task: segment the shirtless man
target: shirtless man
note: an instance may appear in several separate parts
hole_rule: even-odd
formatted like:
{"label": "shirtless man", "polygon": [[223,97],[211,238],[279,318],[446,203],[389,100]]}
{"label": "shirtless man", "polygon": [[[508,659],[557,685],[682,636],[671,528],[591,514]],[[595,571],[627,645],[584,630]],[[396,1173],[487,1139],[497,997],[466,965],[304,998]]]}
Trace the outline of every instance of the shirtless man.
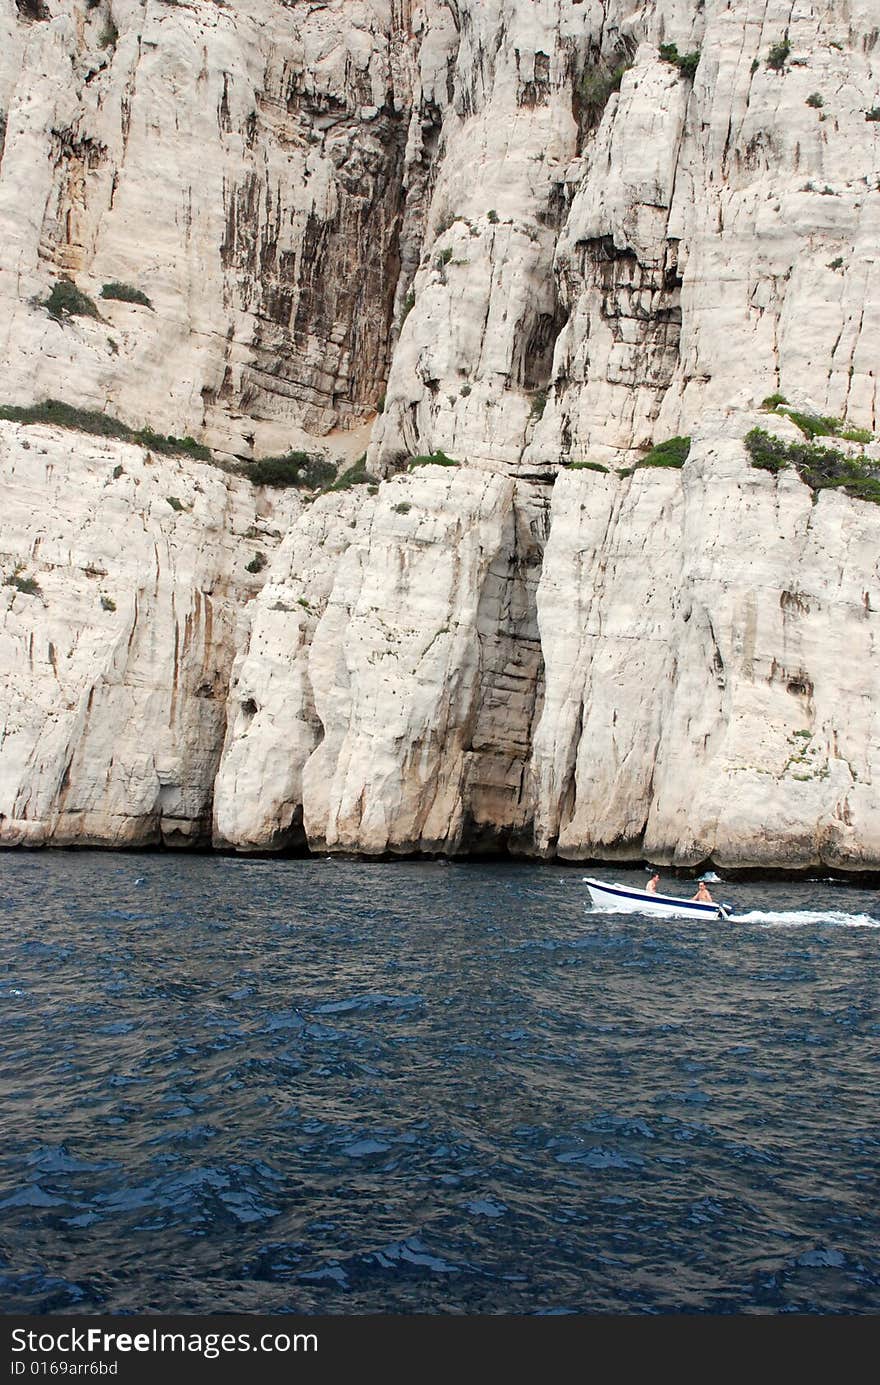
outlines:
{"label": "shirtless man", "polygon": [[700,880],[697,891],[692,898],[692,902],[714,903],[711,895],[704,881]]}
{"label": "shirtless man", "polygon": [[655,873],[648,882],[645,888],[647,892],[656,893],[658,888],[660,878],[658,874]]}

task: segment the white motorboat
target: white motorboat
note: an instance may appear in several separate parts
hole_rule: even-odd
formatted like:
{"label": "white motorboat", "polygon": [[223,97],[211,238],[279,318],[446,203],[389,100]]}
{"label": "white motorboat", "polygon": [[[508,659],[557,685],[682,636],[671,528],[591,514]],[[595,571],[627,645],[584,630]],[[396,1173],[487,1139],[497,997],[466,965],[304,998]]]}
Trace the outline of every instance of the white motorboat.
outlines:
{"label": "white motorboat", "polygon": [[634,888],[617,883],[603,882],[592,878],[584,877],[594,909],[606,913],[635,913],[668,918],[697,917],[712,919],[726,919],[731,916],[727,907],[717,902],[699,902]]}

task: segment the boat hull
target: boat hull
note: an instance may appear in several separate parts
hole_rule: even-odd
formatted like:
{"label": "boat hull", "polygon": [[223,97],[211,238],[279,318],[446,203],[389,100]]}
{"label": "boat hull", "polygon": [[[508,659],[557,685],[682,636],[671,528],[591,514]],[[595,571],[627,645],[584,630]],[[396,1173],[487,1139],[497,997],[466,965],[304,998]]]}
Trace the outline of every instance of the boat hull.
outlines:
{"label": "boat hull", "polygon": [[724,907],[715,902],[702,903],[635,889],[622,885],[585,878],[594,910],[606,913],[635,913],[654,917],[677,918],[687,917],[709,919],[728,917]]}

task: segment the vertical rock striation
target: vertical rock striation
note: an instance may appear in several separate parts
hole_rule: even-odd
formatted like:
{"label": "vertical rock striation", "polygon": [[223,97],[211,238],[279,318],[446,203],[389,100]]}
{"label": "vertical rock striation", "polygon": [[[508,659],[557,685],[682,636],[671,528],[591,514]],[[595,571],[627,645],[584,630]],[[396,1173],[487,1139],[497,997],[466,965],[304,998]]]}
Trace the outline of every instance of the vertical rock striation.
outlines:
{"label": "vertical rock striation", "polygon": [[690,866],[710,858],[720,865],[863,866],[878,859],[876,677],[878,563],[869,553],[880,533],[878,509],[835,491],[822,492],[815,504],[808,488],[793,476],[772,477],[748,467],[739,436],[752,420],[722,415],[708,423],[683,471],[637,471],[627,483],[586,471],[561,477],[554,492],[552,525],[537,599],[546,670],[545,712],[534,739],[535,849],[565,857],[636,858]]}
{"label": "vertical rock striation", "polygon": [[[411,49],[418,48],[407,5],[362,1],[298,6],[248,0],[233,7],[204,2],[180,5],[154,0],[46,1],[44,21],[32,22],[3,0],[4,64],[0,79],[7,138],[0,171],[0,358],[11,402],[30,402],[35,393],[96,407],[110,406],[130,423],[201,435],[220,450],[241,455],[302,433],[356,425],[373,414],[387,375],[393,304],[402,252],[404,155],[409,131]],[[62,275],[100,303],[101,317],[56,321],[38,303]],[[106,282],[136,286],[152,307],[99,297]]]}
{"label": "vertical rock striation", "polygon": [[210,841],[213,783],[225,728],[229,670],[246,601],[259,589],[262,578],[248,570],[258,553],[270,553],[297,503],[258,501],[250,485],[203,465],[151,454],[140,447],[43,428],[0,424],[0,489],[3,518],[2,584],[0,591],[0,704],[4,713],[0,738],[0,843],[9,844],[187,845]]}

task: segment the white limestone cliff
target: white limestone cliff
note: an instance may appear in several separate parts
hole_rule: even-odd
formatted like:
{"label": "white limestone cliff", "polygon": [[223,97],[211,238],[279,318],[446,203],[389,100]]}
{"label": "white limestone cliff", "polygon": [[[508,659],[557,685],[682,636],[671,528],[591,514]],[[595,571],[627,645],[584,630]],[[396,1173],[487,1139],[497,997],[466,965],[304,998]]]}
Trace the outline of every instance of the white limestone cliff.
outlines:
{"label": "white limestone cliff", "polygon": [[0,567],[0,703],[4,715],[0,747],[0,844],[182,845],[210,841],[213,782],[224,732],[229,671],[247,603],[265,579],[254,568],[271,553],[298,504],[288,495],[280,502],[208,465],[151,453],[142,447],[50,428],[0,423]]}
{"label": "white limestone cliff", "polygon": [[544,715],[534,737],[535,845],[567,857],[648,857],[659,864],[693,865],[710,858],[719,865],[863,867],[880,857],[880,748],[876,706],[880,513],[876,507],[832,490],[813,495],[792,471],[775,477],[750,467],[740,440],[749,426],[768,420],[735,413],[707,417],[683,471],[643,469],[627,481],[585,470],[562,475],[554,489],[551,526],[537,598],[546,681]]}
{"label": "white limestone cliff", "polygon": [[[177,5],[158,0],[41,0],[29,8],[4,0],[0,6],[0,90],[5,137],[0,176],[0,351],[7,403],[57,396],[86,407],[107,407],[132,425],[200,436],[220,451],[245,456],[370,417],[384,386],[394,289],[406,116],[406,46],[414,41],[391,13],[399,7],[360,0],[327,6],[244,0],[233,7],[202,0]],[[56,321],[39,305],[59,277],[70,277],[98,305],[101,315]],[[132,285],[149,299],[151,306],[100,297],[105,283]]]}
{"label": "white limestone cliff", "polygon": [[[775,478],[751,467],[741,442],[746,428],[767,420],[737,411],[708,418],[684,469],[641,469],[628,478],[581,468],[556,480],[538,589],[523,581],[512,535],[525,495],[500,474],[430,467],[386,483],[355,511],[300,518],[257,603],[259,612],[232,698],[247,700],[246,723],[232,721],[216,788],[221,840],[250,848],[290,842],[290,821],[303,822],[312,847],[370,852],[457,851],[492,845],[572,859],[641,859],[685,867],[711,859],[720,866],[871,868],[880,856],[880,730],[876,705],[880,594],[880,512],[836,490],[813,496],[792,471]],[[274,763],[292,772],[281,796],[265,792],[271,773],[248,783],[240,770]],[[280,620],[298,629],[277,640]]]}
{"label": "white limestone cliff", "polygon": [[[241,850],[512,851],[692,864],[877,868],[878,506],[751,469],[741,439],[754,424],[800,437],[793,425],[758,410],[769,393],[876,434],[880,345],[880,38],[874,0],[423,0],[334,0],[308,5],[202,0],[0,0],[0,406],[53,398],[210,445],[221,460],[305,447],[346,463],[363,451],[378,485],[274,501],[224,472],[80,434],[0,424],[9,503],[0,508],[0,553],[6,578],[0,841],[204,841]],[[650,445],[678,433],[695,440],[684,470],[629,469]],[[51,316],[43,303],[62,276],[93,298],[99,315]],[[100,297],[111,281],[140,289],[151,306]],[[405,468],[411,457],[443,451],[461,466]],[[97,603],[84,564],[101,575],[116,612]],[[270,568],[247,574],[259,528]],[[109,588],[140,593],[134,616]],[[120,463],[141,485],[106,481]],[[694,61],[682,72],[666,44]],[[34,575],[40,597],[14,586]]]}

